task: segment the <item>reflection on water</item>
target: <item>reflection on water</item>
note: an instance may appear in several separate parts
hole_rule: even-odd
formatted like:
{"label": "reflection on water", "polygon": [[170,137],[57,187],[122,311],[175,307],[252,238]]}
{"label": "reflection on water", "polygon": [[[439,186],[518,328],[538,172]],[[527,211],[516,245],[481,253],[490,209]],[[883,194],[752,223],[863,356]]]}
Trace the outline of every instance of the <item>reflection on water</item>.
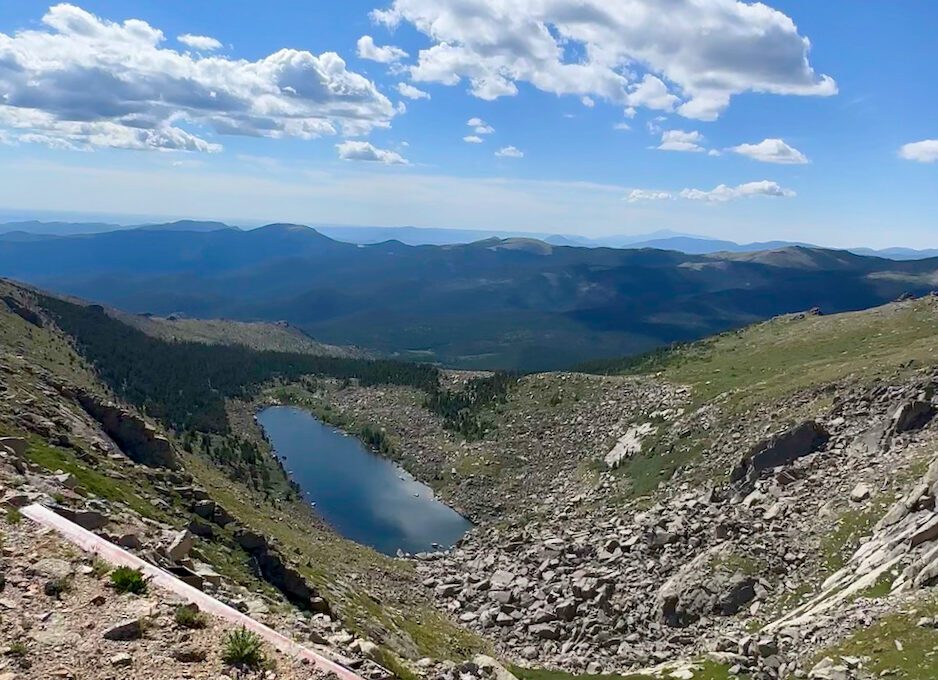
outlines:
{"label": "reflection on water", "polygon": [[471,523],[447,506],[435,499],[432,491],[396,465],[366,449],[359,440],[324,424],[302,409],[278,406],[268,408],[258,414],[258,420],[278,455],[285,459],[284,465],[323,518],[343,536],[388,554],[394,554],[399,549],[411,553],[431,550],[436,546],[449,547],[471,527]]}

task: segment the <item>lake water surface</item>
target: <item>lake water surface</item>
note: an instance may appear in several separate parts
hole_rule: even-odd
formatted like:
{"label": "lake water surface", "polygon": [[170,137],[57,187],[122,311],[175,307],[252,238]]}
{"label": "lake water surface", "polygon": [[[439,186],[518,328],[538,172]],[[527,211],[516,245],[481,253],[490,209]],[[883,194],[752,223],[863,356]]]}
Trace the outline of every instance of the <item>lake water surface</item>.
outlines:
{"label": "lake water surface", "polygon": [[371,452],[357,439],[319,421],[308,412],[295,407],[275,406],[258,413],[258,419],[277,455],[285,459],[284,465],[323,518],[343,536],[388,554],[395,554],[398,549],[412,553],[432,550],[434,543],[448,549],[472,526],[470,522],[434,497],[433,491],[390,461]]}

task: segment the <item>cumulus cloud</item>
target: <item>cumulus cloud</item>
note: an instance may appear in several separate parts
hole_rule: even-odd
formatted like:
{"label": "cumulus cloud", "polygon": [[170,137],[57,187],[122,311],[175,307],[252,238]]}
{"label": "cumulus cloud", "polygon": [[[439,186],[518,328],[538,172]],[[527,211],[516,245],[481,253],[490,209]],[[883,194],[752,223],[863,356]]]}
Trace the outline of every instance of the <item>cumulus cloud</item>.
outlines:
{"label": "cumulus cloud", "polygon": [[823,96],[837,93],[836,81],[815,71],[809,61],[810,44],[787,15],[766,5],[735,0],[670,0],[665,11],[658,0],[394,0],[389,5],[371,12],[373,20],[390,28],[406,22],[430,39],[431,46],[419,52],[417,63],[410,67],[412,80],[455,85],[467,81],[472,95],[487,100],[518,94],[518,83],[526,83],[548,93],[591,97],[616,103],[677,112],[689,118],[716,120],[734,95],[746,92]]}
{"label": "cumulus cloud", "polygon": [[372,37],[368,35],[363,35],[357,42],[357,53],[360,58],[386,64],[392,63],[396,63],[408,57],[408,53],[402,49],[395,46],[377,46]]}
{"label": "cumulus cloud", "polygon": [[661,140],[661,144],[657,147],[659,150],[683,152],[702,152],[706,150],[701,144],[704,140],[703,135],[697,131],[666,130],[662,133]]}
{"label": "cumulus cloud", "polygon": [[616,123],[613,127],[614,130],[621,131],[628,131],[632,129],[630,125],[624,122],[619,122],[621,123]]}
{"label": "cumulus cloud", "polygon": [[358,161],[382,163],[388,165],[407,165],[408,161],[396,152],[382,149],[376,147],[370,143],[362,141],[346,141],[336,145],[338,153],[340,159],[348,161]]}
{"label": "cumulus cloud", "polygon": [[806,164],[810,162],[802,152],[789,145],[781,139],[770,138],[756,144],[744,144],[733,147],[728,150],[764,163],[786,164]]}
{"label": "cumulus cloud", "polygon": [[505,158],[511,158],[516,159],[524,157],[524,153],[516,147],[512,146],[507,146],[502,148],[495,152],[496,157]]}
{"label": "cumulus cloud", "polygon": [[680,192],[680,197],[691,200],[721,203],[743,198],[759,196],[790,198],[796,195],[793,191],[783,188],[776,182],[765,180],[761,181],[751,182],[732,187],[724,184],[708,191],[696,189],[686,189]]}
{"label": "cumulus cloud", "polygon": [[630,87],[626,100],[633,113],[636,107],[644,107],[655,110],[668,111],[673,111],[676,105],[680,102],[680,98],[670,92],[667,86],[661,79],[647,73],[643,80]]}
{"label": "cumulus cloud", "polygon": [[901,158],[923,163],[930,163],[938,161],[938,139],[930,139],[903,145],[900,149],[899,154]]}
{"label": "cumulus cloud", "polygon": [[685,189],[676,193],[667,191],[640,189],[634,189],[626,196],[626,200],[631,203],[680,199],[713,203],[723,203],[743,198],[762,196],[788,198],[796,196],[795,192],[784,188],[772,181],[764,180],[733,186],[722,184],[711,190]]}
{"label": "cumulus cloud", "polygon": [[219,143],[202,138],[205,133],[275,138],[292,137],[308,139],[325,135],[358,135],[389,125],[397,110],[370,80],[349,70],[338,54],[283,49],[255,62],[180,52],[164,47],[165,34],[142,20],[129,19],[120,24],[103,19],[71,4],[57,4],[48,10],[39,29],[0,35],[0,127],[11,140],[85,149],[101,147],[212,152],[221,149]]}
{"label": "cumulus cloud", "polygon": [[429,99],[431,98],[430,94],[407,83],[402,82],[397,85],[398,92],[403,96],[413,100],[425,99]]}
{"label": "cumulus cloud", "polygon": [[474,135],[463,136],[463,141],[467,143],[476,144],[480,144],[484,141],[481,137]]}
{"label": "cumulus cloud", "polygon": [[480,118],[474,117],[467,121],[467,125],[473,128],[475,133],[478,135],[489,135],[494,133],[495,129]]}
{"label": "cumulus cloud", "polygon": [[195,35],[191,34],[185,34],[178,36],[177,41],[191,48],[204,52],[209,52],[217,50],[222,47],[222,43],[216,39],[208,36]]}

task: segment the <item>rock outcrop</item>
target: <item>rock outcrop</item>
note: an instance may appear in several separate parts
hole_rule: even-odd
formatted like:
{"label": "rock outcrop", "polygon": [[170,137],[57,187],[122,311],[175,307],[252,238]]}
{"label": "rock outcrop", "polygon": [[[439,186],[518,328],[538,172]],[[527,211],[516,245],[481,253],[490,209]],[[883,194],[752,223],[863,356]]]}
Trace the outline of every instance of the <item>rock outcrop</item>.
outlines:
{"label": "rock outcrop", "polygon": [[764,471],[789,464],[817,450],[829,440],[829,434],[822,426],[813,420],[809,420],[776,435],[757,443],[731,473],[731,481],[743,488],[750,488]]}
{"label": "rock outcrop", "polygon": [[156,429],[135,413],[116,404],[105,401],[90,393],[79,391],[75,396],[83,409],[99,423],[102,429],[118,446],[125,454],[135,462],[152,467],[174,469],[180,469],[179,461],[169,441],[159,433]]}
{"label": "rock outcrop", "polygon": [[305,579],[298,571],[287,564],[279,553],[271,545],[266,537],[252,531],[240,529],[235,534],[235,539],[241,548],[251,555],[253,565],[258,576],[262,578],[276,588],[290,601],[301,608],[318,613],[330,614],[330,608],[328,603],[313,586],[309,585]]}
{"label": "rock outcrop", "polygon": [[698,556],[665,582],[657,594],[657,601],[662,620],[668,625],[674,627],[684,627],[706,616],[731,616],[756,597],[755,588],[758,582],[756,578],[732,566],[731,556],[720,546]]}

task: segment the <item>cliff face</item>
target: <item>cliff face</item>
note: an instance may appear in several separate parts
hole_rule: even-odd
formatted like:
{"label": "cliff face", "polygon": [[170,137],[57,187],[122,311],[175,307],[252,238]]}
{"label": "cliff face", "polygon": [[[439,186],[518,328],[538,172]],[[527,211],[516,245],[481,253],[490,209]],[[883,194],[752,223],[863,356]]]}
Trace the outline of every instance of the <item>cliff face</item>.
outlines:
{"label": "cliff face", "polygon": [[141,417],[131,411],[112,402],[107,402],[88,392],[79,391],[74,395],[84,410],[96,420],[104,431],[120,448],[130,458],[135,462],[152,467],[176,470],[180,468],[180,462],[169,441]]}

